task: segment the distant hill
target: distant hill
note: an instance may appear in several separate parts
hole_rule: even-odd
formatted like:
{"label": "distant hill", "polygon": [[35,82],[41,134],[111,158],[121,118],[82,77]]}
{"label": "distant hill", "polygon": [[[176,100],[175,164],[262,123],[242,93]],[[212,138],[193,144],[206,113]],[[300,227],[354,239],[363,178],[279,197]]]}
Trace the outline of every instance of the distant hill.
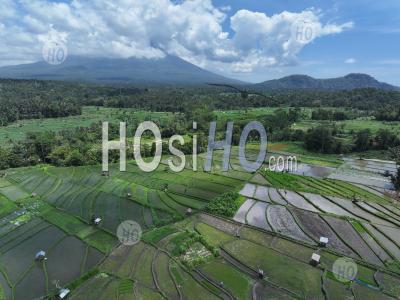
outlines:
{"label": "distant hill", "polygon": [[221,76],[196,66],[182,59],[175,56],[167,56],[161,59],[115,58],[91,58],[76,56],[69,56],[65,62],[59,65],[53,66],[43,61],[29,64],[1,67],[0,70],[0,78],[27,79],[59,80],[76,81],[83,81],[99,83],[132,84],[155,85],[202,85],[208,82],[235,84],[242,84],[243,82]]}
{"label": "distant hill", "polygon": [[271,80],[249,86],[250,88],[262,91],[273,90],[331,90],[335,91],[342,90],[350,90],[360,88],[375,88],[385,90],[400,90],[400,88],[386,83],[380,82],[371,76],[366,74],[361,74],[353,73],[342,77],[326,79],[318,79],[305,75],[292,75],[279,79]]}

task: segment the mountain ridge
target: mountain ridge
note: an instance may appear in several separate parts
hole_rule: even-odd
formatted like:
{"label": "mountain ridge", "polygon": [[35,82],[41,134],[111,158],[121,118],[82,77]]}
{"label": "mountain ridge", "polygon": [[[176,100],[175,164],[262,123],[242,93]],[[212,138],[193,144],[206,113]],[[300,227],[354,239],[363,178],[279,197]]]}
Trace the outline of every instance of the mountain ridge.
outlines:
{"label": "mountain ridge", "polygon": [[251,85],[252,88],[263,91],[270,90],[331,90],[335,91],[342,90],[351,90],[359,88],[375,88],[385,90],[400,91],[400,88],[377,80],[373,77],[367,74],[359,73],[351,73],[341,77],[322,79],[317,79],[307,75],[297,74],[258,83]]}
{"label": "mountain ridge", "polygon": [[203,85],[210,81],[219,83],[234,84],[245,84],[243,82],[225,77],[199,67],[175,56],[168,55],[161,59],[116,58],[70,56],[61,65],[51,65],[43,61],[28,64],[0,67],[0,77],[4,78],[21,79],[36,79],[51,80],[80,81],[110,84],[128,84],[151,85]]}
{"label": "mountain ridge", "polygon": [[356,73],[351,73],[344,76],[335,78],[319,79],[304,74],[297,74],[253,84],[226,77],[201,68],[176,56],[167,55],[163,58],[156,59],[134,58],[111,58],[74,56],[70,55],[65,62],[59,65],[51,65],[43,61],[33,63],[0,67],[0,78],[53,80],[70,81],[79,81],[106,84],[115,84],[120,85],[129,84],[149,86],[153,85],[202,86],[208,83],[236,85],[246,89],[262,92],[285,90],[329,90],[327,91],[350,90],[360,88],[375,88],[390,91],[400,91],[400,88],[377,80],[368,74]]}

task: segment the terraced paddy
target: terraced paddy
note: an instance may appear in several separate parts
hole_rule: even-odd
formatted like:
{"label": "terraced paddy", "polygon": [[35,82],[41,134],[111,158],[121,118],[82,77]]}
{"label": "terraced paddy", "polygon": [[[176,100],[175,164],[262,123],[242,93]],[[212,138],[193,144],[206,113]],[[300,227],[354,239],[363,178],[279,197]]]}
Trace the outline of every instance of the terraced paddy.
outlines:
{"label": "terraced paddy", "polygon": [[[324,263],[317,267],[309,266],[306,256],[316,250],[315,246],[307,246],[245,226],[240,229],[240,239],[231,233],[235,222],[202,214],[188,218],[183,227],[181,222],[148,232],[145,241],[130,247],[121,245],[114,249],[99,267],[97,272],[72,292],[72,299],[129,299],[133,297],[148,299],[197,299],[201,297],[205,299],[267,299],[272,296],[278,299],[324,299],[328,295],[332,297],[365,293],[364,297],[374,297],[377,289],[381,288],[389,295],[395,296],[397,292],[393,285],[400,278],[365,265],[359,266],[362,271],[360,279],[369,274],[377,274],[378,281],[372,283],[373,288],[367,288],[356,283],[350,286],[335,280],[327,271],[331,263]],[[189,268],[183,263],[182,254],[173,251],[178,241],[184,241],[188,236],[187,227],[199,229],[197,231],[206,240],[218,241],[219,255]],[[321,252],[322,257],[331,262],[332,254]],[[260,278],[257,273],[260,268],[265,272],[266,277]],[[97,289],[93,294],[88,294],[87,289]],[[202,222],[208,219],[208,225]],[[111,294],[111,286],[115,292]],[[383,276],[385,284],[381,283]]]}
{"label": "terraced paddy", "polygon": [[[250,198],[240,207],[235,216],[234,220],[285,236],[312,245],[318,244],[320,237],[326,237],[329,241],[327,245],[328,248],[344,255],[365,261],[378,266],[385,265],[390,268],[393,260],[398,260],[400,248],[398,244],[400,229],[397,225],[400,218],[393,213],[390,206],[383,206],[374,202],[366,202],[358,201],[354,203],[347,199],[302,192],[297,192],[269,187],[263,187],[268,189],[270,203]],[[246,190],[260,190],[260,186],[247,184]]]}
{"label": "terraced paddy", "polygon": [[184,214],[187,208],[200,209],[210,200],[219,194],[236,188],[241,182],[236,179],[209,174],[210,180],[206,180],[200,173],[197,177],[195,172],[185,171],[181,174],[169,173],[166,166],[162,165],[156,172],[145,176],[135,164],[129,164],[126,173],[117,172],[116,167],[110,170],[110,177],[103,177],[97,168],[90,167],[68,168],[57,168],[47,167],[26,169],[22,172],[15,172],[8,174],[7,178],[12,185],[1,188],[0,192],[6,197],[10,197],[14,201],[24,198],[31,194],[35,194],[48,204],[65,211],[89,223],[93,215],[102,216],[104,221],[100,226],[105,230],[111,233],[115,232],[118,225],[122,220],[131,219],[137,222],[144,228],[150,228],[158,223],[167,222]]}
{"label": "terraced paddy", "polygon": [[[201,209],[212,199],[221,193],[241,188],[243,181],[227,176],[198,173],[186,170],[180,174],[170,173],[165,165],[160,165],[159,169],[151,174],[145,174],[133,163],[129,163],[127,172],[121,173],[117,170],[117,166],[112,166],[108,176],[102,176],[99,167],[56,168],[47,166],[42,166],[8,171],[5,178],[1,178],[0,194],[3,203],[0,235],[1,243],[0,269],[2,273],[1,280],[1,293],[8,299],[27,299],[55,293],[59,286],[73,285],[74,281],[89,272],[118,245],[115,235],[118,225],[126,219],[137,221],[144,231],[182,219],[189,208],[196,210]],[[156,287],[153,281],[151,263],[155,256],[166,259],[154,248],[146,244],[140,265],[128,271],[126,264],[115,274],[127,276],[129,280],[141,279],[144,285],[131,290],[139,291],[145,295],[153,295],[152,290]],[[41,250],[45,250],[47,259],[44,263],[35,263],[35,254]],[[97,227],[92,225],[92,216],[101,217],[102,221]],[[109,279],[106,286],[119,285],[119,280]],[[191,274],[187,280],[192,281]]]}
{"label": "terraced paddy", "polygon": [[[71,288],[71,299],[285,299],[332,299],[356,295],[372,299],[383,292],[388,297],[398,297],[399,293],[395,286],[399,279],[400,246],[398,240],[400,216],[389,200],[376,193],[345,183],[335,186],[328,179],[326,186],[316,179],[302,178],[301,183],[269,181],[261,173],[251,174],[245,173],[237,166],[230,172],[222,172],[217,169],[210,173],[194,172],[188,168],[180,173],[172,173],[164,163],[153,173],[144,173],[131,161],[126,172],[119,172],[116,165],[112,165],[108,176],[102,176],[98,166],[67,168],[57,168],[46,166],[9,170],[5,177],[0,178],[0,202],[2,206],[0,224],[0,292],[7,299],[27,299],[56,294],[61,286]],[[241,192],[243,203],[232,219],[202,213],[202,209],[219,195],[232,191]],[[333,262],[341,256],[352,257],[359,267],[358,280],[349,285],[338,282],[331,273]],[[143,230],[142,240],[133,246],[121,245],[116,237],[118,224],[127,219],[137,221]],[[316,267],[309,264],[312,253],[321,254],[321,263]],[[40,250],[46,251],[47,261],[35,262],[35,254]],[[317,243],[322,235],[330,240],[325,248]],[[101,223],[95,227],[92,222],[93,216],[101,217]],[[357,193],[357,201],[352,202],[352,193]],[[264,277],[259,276],[260,269],[264,271]]]}
{"label": "terraced paddy", "polygon": [[[42,296],[56,291],[56,287],[55,283],[62,285],[66,284],[79,277],[92,268],[101,261],[104,256],[101,252],[73,236],[69,236],[63,231],[47,222],[35,218],[29,222],[0,236],[1,251],[0,264],[3,277],[2,284],[4,293],[7,299],[30,299]],[[47,260],[42,262],[35,261],[35,254],[42,250],[45,251]]]}

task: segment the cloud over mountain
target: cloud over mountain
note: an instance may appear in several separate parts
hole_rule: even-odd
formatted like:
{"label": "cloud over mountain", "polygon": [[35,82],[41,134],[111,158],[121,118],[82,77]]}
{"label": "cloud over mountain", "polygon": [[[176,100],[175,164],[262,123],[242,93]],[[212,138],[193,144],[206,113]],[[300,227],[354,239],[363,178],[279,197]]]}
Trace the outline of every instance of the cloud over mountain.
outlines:
{"label": "cloud over mountain", "polygon": [[[283,12],[269,16],[264,13],[242,10],[233,12],[224,7],[219,8],[214,6],[211,0],[191,0],[181,1],[159,0],[104,0],[92,1],[74,0],[68,3],[39,0],[35,1],[23,0],[2,0],[0,6],[0,65],[6,65],[12,63],[40,60],[43,43],[50,38],[57,38],[66,42],[69,54],[109,57],[163,58],[168,54],[178,56],[202,67],[223,68],[238,72],[250,72],[256,67],[274,66],[294,64],[297,55],[304,46],[325,35],[336,34],[353,26],[351,22],[340,24],[331,23],[322,24],[320,12],[312,9],[297,13]],[[298,41],[298,24],[306,23],[312,31],[311,38],[305,41]]]}

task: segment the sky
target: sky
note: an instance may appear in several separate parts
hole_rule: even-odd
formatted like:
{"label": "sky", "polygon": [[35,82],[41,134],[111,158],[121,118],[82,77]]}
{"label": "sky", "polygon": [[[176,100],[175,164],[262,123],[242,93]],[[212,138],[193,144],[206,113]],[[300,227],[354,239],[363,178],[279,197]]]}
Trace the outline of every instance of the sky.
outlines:
{"label": "sky", "polygon": [[29,0],[0,0],[0,66],[27,63],[42,60],[42,50],[51,40],[64,44],[69,55],[112,57],[134,57],[150,59],[161,59],[167,55],[176,55],[201,67],[229,77],[251,82],[258,82],[294,74],[305,74],[318,78],[327,78],[341,76],[351,73],[367,73],[382,81],[400,86],[400,0],[319,0],[136,0],[75,0],[71,1]]}

